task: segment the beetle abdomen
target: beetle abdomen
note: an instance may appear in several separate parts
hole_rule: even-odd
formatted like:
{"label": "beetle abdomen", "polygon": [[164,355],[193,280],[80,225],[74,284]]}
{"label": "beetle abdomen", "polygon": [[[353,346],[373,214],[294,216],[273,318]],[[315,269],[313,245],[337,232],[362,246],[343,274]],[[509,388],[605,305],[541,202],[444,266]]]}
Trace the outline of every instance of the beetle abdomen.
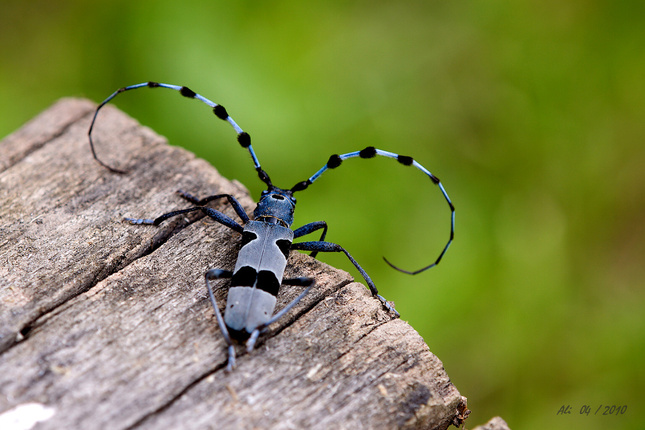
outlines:
{"label": "beetle abdomen", "polygon": [[243,245],[239,252],[228,295],[224,320],[233,337],[240,341],[248,337],[253,330],[269,321],[273,315],[276,303],[276,298],[283,278],[283,274],[287,263],[288,251],[293,239],[293,233],[291,229],[274,224],[258,221],[249,221],[245,226],[243,236]]}
{"label": "beetle abdomen", "polygon": [[227,326],[231,333],[231,336],[240,341],[245,340],[254,329],[270,320],[273,314],[277,300],[275,295],[253,287],[243,286],[234,286],[229,289],[224,319]]}

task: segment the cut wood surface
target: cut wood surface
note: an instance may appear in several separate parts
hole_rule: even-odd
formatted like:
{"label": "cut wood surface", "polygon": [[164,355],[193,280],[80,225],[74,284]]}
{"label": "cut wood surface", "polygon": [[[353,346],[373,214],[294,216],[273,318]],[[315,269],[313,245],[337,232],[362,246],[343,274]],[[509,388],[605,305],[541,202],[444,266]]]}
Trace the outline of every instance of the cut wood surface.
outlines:
{"label": "cut wood surface", "polygon": [[[415,330],[403,320],[392,318],[362,284],[354,283],[350,275],[300,253],[292,251],[285,277],[304,276],[316,278],[316,287],[299,304],[261,336],[251,355],[238,346],[237,368],[226,373],[226,347],[208,299],[203,276],[209,268],[233,269],[240,234],[198,215],[174,218],[158,227],[123,224],[123,217],[153,217],[170,210],[192,206],[173,192],[182,189],[200,197],[223,192],[235,195],[250,214],[255,205],[242,184],[222,178],[213,167],[183,149],[167,145],[165,140],[111,106],[103,109],[96,130],[97,152],[127,172],[121,175],[109,172],[92,159],[87,140],[87,130],[96,105],[86,100],[63,99],[0,143],[0,422],[30,408],[35,429],[248,429],[407,428],[444,429],[453,424],[460,425],[467,415],[466,401],[451,382],[442,365]],[[279,309],[301,292],[302,287],[283,286],[279,295]],[[227,281],[216,282],[218,301],[225,303]],[[222,201],[213,206],[236,219],[235,212]]]}

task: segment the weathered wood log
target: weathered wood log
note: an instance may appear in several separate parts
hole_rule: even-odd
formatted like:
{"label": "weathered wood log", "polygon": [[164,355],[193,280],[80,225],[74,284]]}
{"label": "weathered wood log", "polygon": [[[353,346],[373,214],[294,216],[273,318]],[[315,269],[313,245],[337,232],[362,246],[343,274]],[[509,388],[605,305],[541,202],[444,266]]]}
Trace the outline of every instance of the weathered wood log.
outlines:
{"label": "weathered wood log", "polygon": [[[87,142],[87,130],[95,104],[85,100],[64,99],[0,143],[0,420],[31,407],[33,424],[40,418],[39,429],[109,429],[377,428],[445,429],[452,424],[460,425],[467,415],[466,403],[421,337],[404,320],[392,318],[361,284],[354,283],[350,275],[297,252],[291,254],[286,276],[314,276],[318,284],[303,301],[259,339],[256,350],[247,355],[240,346],[236,370],[226,373],[226,348],[207,297],[203,275],[208,268],[233,268],[240,235],[198,215],[176,219],[159,227],[129,225],[121,222],[123,216],[152,217],[171,209],[191,206],[172,193],[179,188],[198,195],[229,193],[236,195],[249,213],[255,205],[242,184],[221,177],[214,168],[183,149],[169,146],[163,139],[109,105],[103,110],[96,132],[99,154],[129,172],[123,175],[111,173],[93,161]],[[279,297],[279,308],[301,292],[301,287],[283,287]],[[216,294],[221,304],[225,301],[226,281],[219,281]],[[216,207],[235,218],[229,205],[220,202]]]}
{"label": "weathered wood log", "polygon": [[472,430],[509,430],[508,424],[500,417],[494,417],[485,424],[476,427]]}

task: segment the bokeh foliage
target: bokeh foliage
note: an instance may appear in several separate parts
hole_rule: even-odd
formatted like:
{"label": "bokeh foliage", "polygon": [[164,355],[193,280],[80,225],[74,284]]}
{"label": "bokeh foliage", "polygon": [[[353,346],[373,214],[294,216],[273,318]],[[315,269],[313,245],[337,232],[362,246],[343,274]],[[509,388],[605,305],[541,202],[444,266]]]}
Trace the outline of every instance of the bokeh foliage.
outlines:
{"label": "bokeh foliage", "polygon": [[[514,429],[572,428],[637,428],[645,383],[641,362],[645,355],[644,280],[645,138],[645,4],[641,1],[409,1],[182,1],[3,1],[0,16],[0,135],[5,136],[62,96],[85,96],[99,102],[118,87],[150,80],[186,85],[226,107],[239,124],[252,134],[259,158],[277,185],[289,187],[320,169],[330,155],[372,146],[413,156],[441,178],[457,209],[457,236],[442,265],[413,278],[388,269],[381,256],[412,270],[432,261],[447,238],[450,214],[437,189],[422,175],[390,160],[350,161],[300,194],[296,225],[325,218],[331,226],[328,238],[348,248],[442,361],[472,410],[469,427],[501,414]],[[171,91],[144,90],[119,96],[115,104],[178,144],[209,160],[225,176],[241,180],[257,198],[261,189],[247,154],[235,142],[233,132],[199,103],[183,100]],[[581,405],[628,405],[625,416],[579,416]],[[350,269],[344,257],[322,258],[335,266]],[[561,405],[572,405],[572,415],[556,416]],[[178,204],[169,189],[168,209]]]}

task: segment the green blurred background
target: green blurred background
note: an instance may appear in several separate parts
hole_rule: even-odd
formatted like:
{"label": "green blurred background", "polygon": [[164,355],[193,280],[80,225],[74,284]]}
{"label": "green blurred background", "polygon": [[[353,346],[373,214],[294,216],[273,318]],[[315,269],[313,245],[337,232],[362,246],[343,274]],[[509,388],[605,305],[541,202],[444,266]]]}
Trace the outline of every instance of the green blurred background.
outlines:
{"label": "green blurred background", "polygon": [[[119,87],[151,80],[186,86],[225,106],[238,123],[253,136],[257,155],[277,186],[289,187],[317,171],[332,153],[352,152],[368,145],[412,156],[441,178],[457,209],[456,240],[439,267],[413,277],[393,271],[380,259],[384,255],[405,268],[417,269],[436,258],[449,233],[449,211],[440,194],[421,173],[388,159],[350,160],[299,195],[295,226],[324,218],[331,225],[328,239],[344,245],[361,262],[383,293],[422,336],[442,362],[472,411],[469,429],[499,414],[515,429],[636,428],[642,425],[645,343],[644,293],[645,123],[645,3],[641,1],[335,1],[182,1],[2,1],[0,22],[0,136],[6,136],[62,96],[81,96],[99,102]],[[262,188],[246,152],[240,149],[229,126],[214,119],[208,108],[170,91],[141,90],[119,96],[114,104],[171,140],[209,160],[223,174],[246,184],[256,199]],[[628,405],[624,416],[593,416],[599,405]],[[350,269],[350,264],[339,256],[320,256],[337,267]],[[556,415],[562,405],[572,407],[571,415]],[[590,416],[578,414],[583,404],[591,406]],[[169,208],[176,204],[169,189]]]}

